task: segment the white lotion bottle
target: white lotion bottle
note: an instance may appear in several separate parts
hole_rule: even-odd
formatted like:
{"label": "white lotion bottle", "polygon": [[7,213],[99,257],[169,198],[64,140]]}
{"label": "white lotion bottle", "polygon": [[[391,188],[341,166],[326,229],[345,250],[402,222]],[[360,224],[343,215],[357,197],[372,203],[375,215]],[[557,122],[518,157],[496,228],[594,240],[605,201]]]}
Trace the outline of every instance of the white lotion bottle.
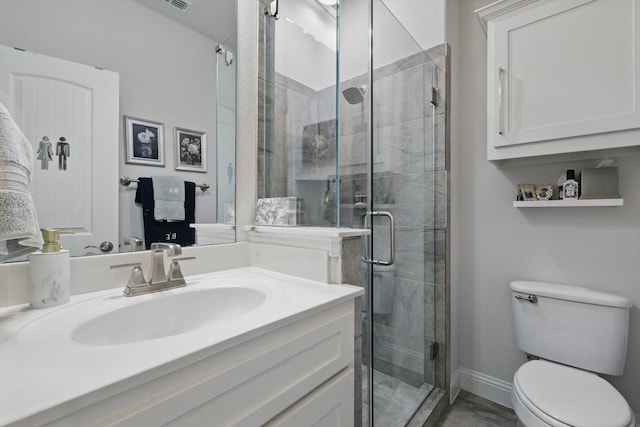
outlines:
{"label": "white lotion bottle", "polygon": [[48,228],[42,228],[44,243],[42,250],[29,255],[30,304],[31,308],[45,308],[67,303],[70,299],[70,251],[62,249],[59,243],[59,235],[63,233],[67,234],[72,232]]}

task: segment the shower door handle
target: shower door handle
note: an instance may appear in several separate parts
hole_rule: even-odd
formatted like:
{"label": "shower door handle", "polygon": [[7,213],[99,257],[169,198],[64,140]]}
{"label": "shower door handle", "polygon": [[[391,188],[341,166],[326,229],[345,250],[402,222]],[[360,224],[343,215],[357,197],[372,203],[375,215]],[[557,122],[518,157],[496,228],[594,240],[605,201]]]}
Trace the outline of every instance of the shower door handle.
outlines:
{"label": "shower door handle", "polygon": [[[364,216],[364,222],[365,228],[369,228],[368,223],[370,218],[376,216],[383,216],[389,218],[389,230],[390,252],[389,260],[378,260],[372,259],[370,252],[369,254],[370,244],[365,245],[365,252],[366,256],[362,257],[362,261],[372,264],[377,265],[389,266],[393,264],[395,260],[395,223],[393,215],[391,213],[384,211],[375,211],[371,212],[367,212]],[[373,224],[371,221],[371,230],[373,230]],[[370,236],[365,236],[365,242],[369,237]]]}

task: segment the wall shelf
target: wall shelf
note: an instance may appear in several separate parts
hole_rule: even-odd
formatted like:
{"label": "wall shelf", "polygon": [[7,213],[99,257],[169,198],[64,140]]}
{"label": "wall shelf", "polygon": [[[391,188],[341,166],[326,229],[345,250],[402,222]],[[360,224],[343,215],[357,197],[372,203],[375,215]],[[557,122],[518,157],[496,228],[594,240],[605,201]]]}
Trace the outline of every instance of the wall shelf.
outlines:
{"label": "wall shelf", "polygon": [[615,198],[611,199],[593,199],[571,200],[558,200],[536,201],[514,201],[513,206],[517,208],[544,207],[595,207],[618,206],[623,206],[624,199],[620,198]]}

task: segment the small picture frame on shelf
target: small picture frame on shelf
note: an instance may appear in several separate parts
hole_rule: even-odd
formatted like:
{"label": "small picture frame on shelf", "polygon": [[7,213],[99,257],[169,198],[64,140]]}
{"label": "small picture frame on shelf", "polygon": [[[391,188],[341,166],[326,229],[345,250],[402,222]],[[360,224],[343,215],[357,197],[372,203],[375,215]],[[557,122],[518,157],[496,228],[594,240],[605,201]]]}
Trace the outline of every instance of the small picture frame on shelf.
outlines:
{"label": "small picture frame on shelf", "polygon": [[549,184],[541,184],[536,187],[535,195],[537,200],[549,200],[552,198],[553,194],[553,187]]}
{"label": "small picture frame on shelf", "polygon": [[537,200],[536,197],[536,186],[532,184],[520,184],[519,187],[523,202],[524,201],[533,201]]}

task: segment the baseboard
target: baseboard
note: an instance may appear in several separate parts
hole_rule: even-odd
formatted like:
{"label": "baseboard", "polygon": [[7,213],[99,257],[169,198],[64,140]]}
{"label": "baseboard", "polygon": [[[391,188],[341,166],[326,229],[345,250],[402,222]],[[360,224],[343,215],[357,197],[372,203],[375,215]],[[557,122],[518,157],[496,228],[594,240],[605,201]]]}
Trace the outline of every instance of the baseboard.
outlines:
{"label": "baseboard", "polygon": [[460,385],[462,389],[489,400],[507,407],[512,408],[511,398],[512,384],[494,377],[475,371],[465,368],[460,368]]}

